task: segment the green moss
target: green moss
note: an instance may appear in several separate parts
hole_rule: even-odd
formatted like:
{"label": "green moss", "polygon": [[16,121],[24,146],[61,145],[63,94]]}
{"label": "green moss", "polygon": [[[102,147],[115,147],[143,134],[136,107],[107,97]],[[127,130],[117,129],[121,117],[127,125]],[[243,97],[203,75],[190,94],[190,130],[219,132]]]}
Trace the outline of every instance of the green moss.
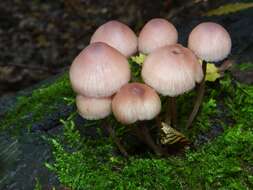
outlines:
{"label": "green moss", "polygon": [[99,139],[81,138],[75,127],[72,118],[64,122],[65,136],[69,139],[66,147],[61,140],[57,138],[51,140],[53,147],[54,163],[47,164],[48,168],[57,174],[61,183],[73,189],[239,189],[253,189],[253,177],[252,173],[253,163],[252,159],[253,145],[253,132],[252,128],[253,108],[253,86],[245,85],[235,82],[227,75],[220,83],[219,90],[213,91],[209,91],[208,96],[212,99],[206,99],[206,104],[203,109],[196,122],[194,128],[202,127],[199,122],[206,121],[206,112],[213,114],[216,109],[216,105],[218,101],[224,101],[228,111],[227,116],[234,120],[234,124],[230,126],[225,126],[224,133],[212,141],[198,148],[198,150],[188,150],[183,157],[177,157],[159,158],[155,157],[151,154],[132,156],[128,161],[119,156],[115,156],[113,152],[115,146],[106,138],[101,135]]}
{"label": "green moss", "polygon": [[234,66],[235,69],[240,69],[238,70],[244,71],[253,69],[253,63],[249,63],[251,62],[248,63],[236,64]]}
{"label": "green moss", "polygon": [[[64,147],[60,139],[51,139],[53,147],[54,163],[46,164],[49,169],[57,174],[61,183],[73,189],[253,189],[253,177],[252,173],[253,165],[252,157],[253,153],[253,132],[252,128],[253,124],[253,86],[244,85],[231,80],[230,76],[226,75],[225,79],[220,81],[220,88],[217,90],[209,90],[205,103],[200,114],[195,123],[195,128],[201,128],[195,132],[206,131],[202,129],[203,122],[210,122],[208,115],[217,114],[217,102],[224,101],[228,111],[225,115],[236,122],[231,126],[225,126],[225,132],[214,140],[202,146],[197,150],[188,150],[183,157],[156,158],[151,154],[139,156],[133,156],[128,160],[113,154],[114,146],[108,139],[102,136],[96,140],[88,138],[82,138],[75,128],[72,118],[64,121],[65,135]],[[204,129],[211,124],[209,123]]]}
{"label": "green moss", "polygon": [[6,114],[4,119],[1,123],[1,127],[0,130],[7,129],[11,126],[15,126],[18,128],[23,127],[27,127],[28,130],[32,124],[37,122],[44,118],[49,114],[59,109],[59,105],[65,104],[64,97],[73,97],[73,93],[69,82],[68,75],[66,74],[56,80],[53,84],[45,85],[40,88],[33,91],[31,95],[23,96],[18,97],[16,105]]}
{"label": "green moss", "polygon": [[[188,150],[183,157],[172,156],[167,158],[158,158],[148,153],[142,155],[134,156],[127,160],[115,154],[116,146],[108,139],[98,132],[99,138],[82,138],[73,121],[75,114],[66,120],[61,120],[64,126],[64,137],[55,138],[50,140],[53,147],[54,162],[45,164],[49,169],[57,174],[61,183],[65,186],[75,189],[193,189],[253,189],[253,177],[252,173],[253,163],[252,159],[253,145],[253,86],[245,85],[232,80],[230,76],[226,75],[220,82],[209,83],[203,105],[200,113],[194,123],[194,127],[192,130],[180,129],[193,142],[198,138],[198,134],[207,132],[213,124],[223,125],[225,130],[224,133],[214,140],[198,147],[198,150]],[[59,109],[59,106],[63,104],[72,103],[74,95],[71,89],[68,76],[64,75],[53,83],[36,90],[29,96],[25,96],[19,97],[16,106],[8,112],[5,118],[1,123],[1,129],[7,128],[14,125],[20,127],[28,127],[44,118],[47,115]],[[180,114],[180,126],[183,126],[191,109],[191,102],[195,92],[190,93],[179,97],[178,102],[178,110]],[[101,122],[92,122],[82,127],[96,127],[99,131]],[[136,72],[136,80],[140,80],[139,65],[133,65],[132,70]],[[121,135],[125,134],[124,127],[118,126],[117,134]],[[221,103],[225,107],[224,111],[217,108]],[[232,120],[232,124],[224,125],[227,119]]]}
{"label": "green moss", "polygon": [[36,180],[34,181],[36,181],[35,185],[34,190],[42,190],[42,187],[39,180],[38,179],[37,177]]}
{"label": "green moss", "polygon": [[227,4],[220,7],[216,9],[208,11],[206,14],[206,16],[217,16],[229,14],[233,13],[247,9],[251,8],[253,7],[253,3],[229,3],[231,4]]}

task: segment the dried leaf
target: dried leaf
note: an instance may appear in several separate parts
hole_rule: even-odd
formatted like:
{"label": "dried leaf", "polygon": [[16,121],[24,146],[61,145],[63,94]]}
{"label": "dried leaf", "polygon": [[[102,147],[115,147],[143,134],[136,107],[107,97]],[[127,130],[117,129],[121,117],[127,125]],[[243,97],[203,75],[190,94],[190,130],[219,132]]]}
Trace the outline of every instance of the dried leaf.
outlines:
{"label": "dried leaf", "polygon": [[231,4],[227,4],[223,6],[220,6],[219,8],[211,10],[207,12],[206,16],[217,16],[229,14],[244,10],[250,8],[252,8],[253,7],[253,3],[229,3]]}
{"label": "dried leaf", "polygon": [[162,144],[169,145],[177,143],[188,144],[189,144],[189,140],[181,133],[176,130],[165,123],[163,121],[161,124],[162,128],[161,129],[161,140],[160,140]]}

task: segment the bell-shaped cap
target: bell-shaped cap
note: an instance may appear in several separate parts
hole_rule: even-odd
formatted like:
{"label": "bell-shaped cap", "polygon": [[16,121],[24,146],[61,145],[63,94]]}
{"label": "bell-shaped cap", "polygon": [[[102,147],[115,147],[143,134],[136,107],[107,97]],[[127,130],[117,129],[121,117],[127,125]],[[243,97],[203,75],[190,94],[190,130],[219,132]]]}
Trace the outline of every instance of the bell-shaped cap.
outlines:
{"label": "bell-shaped cap", "polygon": [[74,60],[70,68],[70,79],[72,86],[73,90],[79,94],[86,96],[93,97],[103,97],[110,96],[120,89],[120,87],[127,83],[130,79],[131,74],[130,69],[127,58],[119,52],[113,48],[104,43],[98,42],[90,45],[81,52]]}
{"label": "bell-shaped cap", "polygon": [[178,33],[176,29],[173,24],[164,19],[159,18],[155,18],[146,23],[142,29],[139,35],[138,42],[138,47],[139,51],[143,53],[148,54],[161,47],[168,45],[176,44],[178,39]]}
{"label": "bell-shaped cap", "polygon": [[216,23],[210,22],[205,22],[196,26],[192,31],[189,36],[188,43],[188,47],[201,59],[206,61],[217,62],[222,60],[226,58],[229,54],[230,53],[232,44],[230,36],[226,29],[220,25]]}
{"label": "bell-shaped cap", "polygon": [[161,102],[159,97],[157,93],[150,87],[144,84],[138,83],[131,83],[124,85],[114,97],[112,101],[112,110],[114,115],[119,122],[126,124],[130,124],[135,122],[139,120],[148,120],[152,119],[157,115],[158,115],[161,109]]}
{"label": "bell-shaped cap", "polygon": [[99,27],[92,36],[90,42],[90,43],[99,42],[103,42],[111,46],[119,51],[124,55],[128,57],[132,55],[137,52],[137,37],[133,30],[131,29],[126,25],[120,22],[114,20],[112,21],[107,22]]}
{"label": "bell-shaped cap", "polygon": [[192,51],[178,44],[167,46],[160,48],[148,55],[144,62],[141,74],[144,82],[153,88],[162,95],[167,96],[173,97],[184,93],[190,90],[195,87],[195,82],[200,82],[203,78],[203,74],[201,66],[197,58]]}
{"label": "bell-shaped cap", "polygon": [[102,119],[108,116],[111,112],[111,102],[112,102],[110,97],[103,98],[99,98],[87,97],[81,95],[77,95],[76,100],[76,107],[77,105],[78,112],[82,117],[88,120],[95,120]]}

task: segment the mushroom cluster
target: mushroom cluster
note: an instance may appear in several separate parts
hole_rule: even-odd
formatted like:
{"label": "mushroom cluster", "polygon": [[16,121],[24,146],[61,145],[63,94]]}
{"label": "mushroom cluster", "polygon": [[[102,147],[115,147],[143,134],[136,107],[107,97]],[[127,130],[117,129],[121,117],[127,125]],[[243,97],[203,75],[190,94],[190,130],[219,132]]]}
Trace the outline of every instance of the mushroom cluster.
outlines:
{"label": "mushroom cluster", "polygon": [[[197,113],[203,99],[206,68],[206,61],[210,61],[214,62],[222,60],[227,57],[231,49],[231,40],[227,31],[220,25],[215,23],[209,22],[202,23],[195,27],[190,34],[188,42],[188,48],[184,47],[178,43],[178,33],[174,25],[165,19],[159,18],[150,20],[146,23],[140,32],[138,37],[127,25],[117,21],[110,21],[100,26],[91,37],[90,44],[80,52],[71,65],[69,74],[72,87],[77,94],[76,99],[76,103],[79,114],[85,119],[90,120],[104,119],[112,113],[119,122],[126,125],[131,125],[137,122],[137,127],[132,127],[134,133],[158,155],[166,155],[166,150],[159,143],[155,143],[149,129],[145,125],[145,120],[151,120],[158,116],[162,107],[159,95],[167,97],[168,101],[167,117],[168,125],[175,127],[177,118],[176,113],[176,97],[193,89],[197,86],[198,92],[196,102],[188,121],[187,126],[190,127]],[[146,56],[141,68],[141,77],[144,83],[131,81],[131,71],[128,59],[138,51]],[[114,130],[111,126],[107,126],[108,131],[124,156],[128,156],[127,152],[124,148],[115,134]],[[201,65],[199,59],[203,60]]]}

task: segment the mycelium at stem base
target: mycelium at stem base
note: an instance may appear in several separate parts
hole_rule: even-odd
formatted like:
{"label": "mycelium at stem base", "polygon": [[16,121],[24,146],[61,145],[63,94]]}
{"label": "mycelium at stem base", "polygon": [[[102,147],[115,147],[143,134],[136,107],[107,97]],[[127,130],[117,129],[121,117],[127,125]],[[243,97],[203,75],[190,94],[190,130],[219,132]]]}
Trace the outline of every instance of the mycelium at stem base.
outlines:
{"label": "mycelium at stem base", "polygon": [[201,105],[202,104],[205,91],[205,81],[206,71],[207,63],[206,61],[202,61],[202,66],[203,74],[204,76],[202,81],[201,82],[201,83],[196,86],[197,88],[197,94],[194,106],[189,118],[186,125],[187,128],[191,128],[192,126],[192,124],[195,118],[196,117]]}

